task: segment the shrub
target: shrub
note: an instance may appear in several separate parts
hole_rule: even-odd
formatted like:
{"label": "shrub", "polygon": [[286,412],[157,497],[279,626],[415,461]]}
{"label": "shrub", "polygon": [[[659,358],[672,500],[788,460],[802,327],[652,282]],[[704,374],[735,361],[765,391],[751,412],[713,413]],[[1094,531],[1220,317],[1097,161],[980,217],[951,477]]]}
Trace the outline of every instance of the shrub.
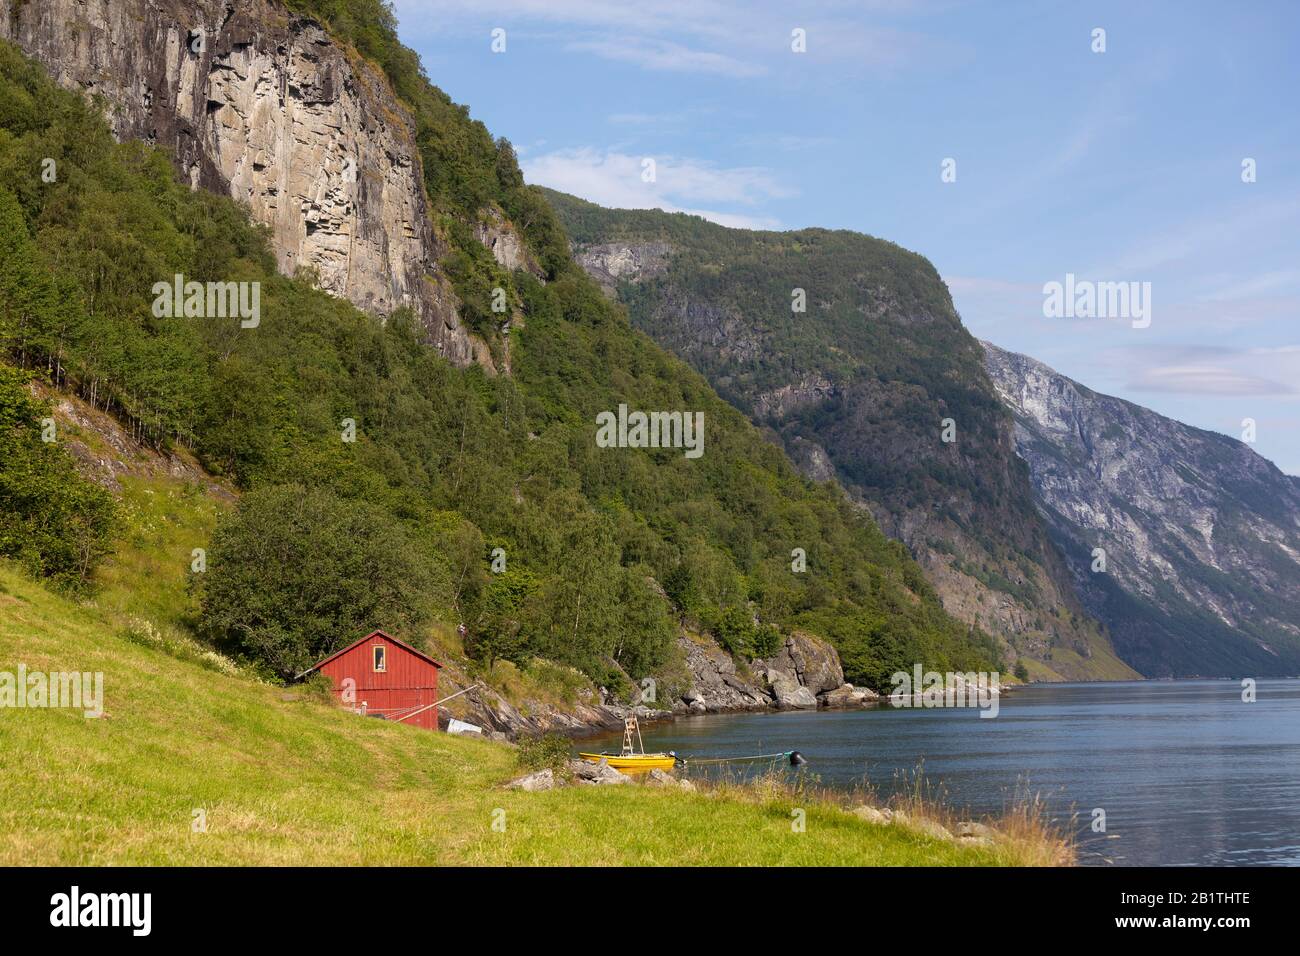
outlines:
{"label": "shrub", "polygon": [[780,649],[784,641],[783,635],[774,625],[765,624],[756,629],[752,644],[752,657],[757,658],[767,658],[777,653]]}
{"label": "shrub", "polygon": [[37,400],[28,390],[28,374],[0,362],[0,516],[0,556],[15,558],[33,573],[77,590],[85,585],[98,560],[110,550],[109,541],[114,525],[114,502],[109,494],[77,473],[71,458],[57,443],[43,441],[40,420],[51,414],[49,403]]}
{"label": "shrub", "polygon": [[733,656],[753,656],[755,628],[751,615],[745,608],[733,607],[727,609],[721,616],[715,628],[715,635],[720,645]]}
{"label": "shrub", "polygon": [[570,744],[567,739],[557,734],[548,734],[535,738],[525,738],[520,741],[516,756],[519,768],[529,771],[536,771],[548,768],[557,773],[563,773],[567,768],[567,764],[570,758]]}

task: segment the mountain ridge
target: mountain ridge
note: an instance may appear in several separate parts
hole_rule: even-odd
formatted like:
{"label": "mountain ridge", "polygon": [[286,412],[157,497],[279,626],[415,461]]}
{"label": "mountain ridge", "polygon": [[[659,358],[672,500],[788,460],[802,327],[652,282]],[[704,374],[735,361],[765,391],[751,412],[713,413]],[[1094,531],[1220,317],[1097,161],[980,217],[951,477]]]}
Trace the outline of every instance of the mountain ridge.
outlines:
{"label": "mountain ridge", "polygon": [[[1105,635],[1074,596],[1068,572],[1033,504],[1028,478],[1013,450],[1012,423],[986,376],[980,345],[963,329],[944,283],[927,259],[894,243],[846,230],[809,229],[774,232],[729,229],[694,216],[651,210],[611,210],[547,190],[573,240],[575,257],[609,295],[626,305],[635,324],[701,371],[724,397],[772,435],[807,475],[819,481],[837,477],[888,534],[906,544],[940,594],[948,610],[967,623],[1000,635],[1009,654],[1039,679],[1136,676],[1113,655]],[[953,422],[956,441],[943,442],[943,422]],[[792,296],[805,295],[806,312],[793,311]]]}
{"label": "mountain ridge", "polygon": [[[1106,623],[1119,651],[1148,676],[1289,676],[1300,672],[1300,485],[1244,443],[1220,433],[1186,425],[1131,402],[1083,386],[1038,361],[983,342],[991,375],[1016,418],[1017,452],[1028,462],[1039,505],[1066,557],[1084,603]],[[1106,550],[1107,572],[1093,572],[1094,547]]]}

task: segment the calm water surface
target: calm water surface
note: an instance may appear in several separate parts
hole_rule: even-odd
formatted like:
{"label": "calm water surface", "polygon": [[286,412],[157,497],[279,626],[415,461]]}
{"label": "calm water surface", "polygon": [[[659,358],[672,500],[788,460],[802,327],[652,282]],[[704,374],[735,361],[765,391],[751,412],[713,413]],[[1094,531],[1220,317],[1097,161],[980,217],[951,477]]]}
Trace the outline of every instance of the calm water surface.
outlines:
{"label": "calm water surface", "polygon": [[[885,797],[913,785],[919,764],[929,787],[941,787],[947,803],[976,815],[998,814],[1021,793],[1039,794],[1057,821],[1074,821],[1082,863],[1097,865],[1191,865],[1300,864],[1300,680],[1260,680],[1255,703],[1242,703],[1240,684],[1232,680],[1041,685],[1020,689],[1002,701],[998,717],[981,719],[975,710],[913,710],[884,707],[867,711],[701,716],[643,729],[647,750],[674,750],[683,756],[700,758],[801,750],[823,784],[848,789],[867,781]],[[1092,808],[1106,810],[1106,834],[1091,832]],[[622,735],[598,738],[596,749],[618,749]],[[717,771],[698,765],[691,774]]]}

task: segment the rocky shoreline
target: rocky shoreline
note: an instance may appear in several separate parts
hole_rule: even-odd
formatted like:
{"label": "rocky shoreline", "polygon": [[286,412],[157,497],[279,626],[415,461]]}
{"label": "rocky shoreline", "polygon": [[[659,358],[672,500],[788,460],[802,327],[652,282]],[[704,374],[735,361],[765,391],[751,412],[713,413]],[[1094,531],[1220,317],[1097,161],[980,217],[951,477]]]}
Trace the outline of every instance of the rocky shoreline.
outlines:
{"label": "rocky shoreline", "polygon": [[[480,728],[484,736],[509,740],[555,733],[574,738],[587,737],[621,729],[627,714],[634,713],[642,723],[669,721],[680,716],[767,711],[864,708],[878,705],[881,699],[876,692],[846,683],[838,654],[833,646],[806,632],[796,631],[773,656],[740,665],[712,639],[684,632],[678,639],[688,672],[688,687],[666,702],[647,695],[645,702],[630,706],[619,702],[603,688],[580,693],[577,704],[561,708],[534,703],[525,708],[517,707],[492,688],[482,687],[466,695],[439,717],[445,730],[450,717]],[[474,683],[453,665],[443,670],[443,686],[450,694]]]}

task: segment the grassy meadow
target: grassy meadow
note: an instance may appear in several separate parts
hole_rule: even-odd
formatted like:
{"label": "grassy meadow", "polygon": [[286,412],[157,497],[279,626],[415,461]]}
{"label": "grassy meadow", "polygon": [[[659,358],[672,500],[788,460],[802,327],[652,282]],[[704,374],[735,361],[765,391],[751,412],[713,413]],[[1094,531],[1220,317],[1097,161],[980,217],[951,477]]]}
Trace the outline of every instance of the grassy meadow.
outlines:
{"label": "grassy meadow", "polygon": [[[900,865],[991,865],[1042,862],[1049,850],[1036,839],[1013,839],[992,847],[962,847],[909,829],[868,824],[830,802],[789,793],[738,788],[694,793],[643,786],[565,788],[543,793],[510,792],[499,786],[518,774],[513,749],[503,744],[448,736],[348,715],[300,688],[277,687],[223,672],[135,639],[112,621],[118,599],[105,597],[114,609],[75,603],[42,587],[9,565],[0,564],[0,669],[103,671],[105,718],[87,719],[79,710],[0,709],[0,864],[343,865],[387,864]],[[793,832],[791,810],[806,809],[805,832]],[[194,832],[195,812],[203,812],[207,832]]]}
{"label": "grassy meadow", "polygon": [[[112,552],[99,567],[89,597],[73,598],[37,582],[12,562],[0,560],[0,670],[103,672],[105,717],[88,720],[81,710],[0,708],[0,865],[563,865],[1011,865],[1060,862],[1069,852],[1036,826],[1005,826],[1009,838],[989,847],[960,846],[912,828],[871,824],[845,810],[843,796],[803,793],[772,781],[753,787],[724,784],[694,793],[648,786],[570,787],[532,794],[501,786],[521,773],[514,747],[344,714],[314,688],[263,682],[196,639],[187,581],[193,548],[205,546],[230,495],[169,474],[156,456],[146,456],[117,476],[119,525]],[[504,690],[536,687],[537,675],[500,671],[490,675]],[[69,433],[100,457],[111,457],[94,428],[69,428]],[[428,637],[441,651],[459,657],[446,628],[433,627]],[[795,808],[806,811],[803,833],[791,826]]]}

